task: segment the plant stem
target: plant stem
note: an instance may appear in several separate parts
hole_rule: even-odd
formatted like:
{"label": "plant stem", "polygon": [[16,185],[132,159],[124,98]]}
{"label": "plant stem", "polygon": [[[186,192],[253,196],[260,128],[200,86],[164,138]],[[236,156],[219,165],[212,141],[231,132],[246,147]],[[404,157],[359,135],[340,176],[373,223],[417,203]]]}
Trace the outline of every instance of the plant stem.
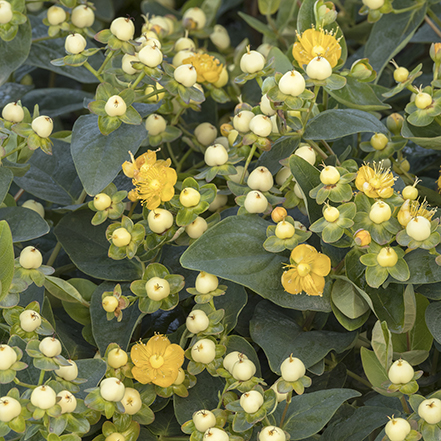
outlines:
{"label": "plant stem", "polygon": [[346,372],[348,376],[349,376],[368,387],[368,388],[373,389],[373,387],[369,382],[353,372],[347,369]]}
{"label": "plant stem", "polygon": [[57,243],[52,252],[46,264],[46,265],[51,266],[52,266],[54,262],[62,247],[60,242],[57,242]]}
{"label": "plant stem", "polygon": [[182,167],[184,164],[186,160],[192,152],[192,149],[189,149],[183,156],[180,160],[177,167],[176,168],[176,172],[179,173],[181,171]]}
{"label": "plant stem", "polygon": [[103,63],[97,72],[100,76],[101,75],[105,68],[108,63],[116,52],[111,50],[107,55]]}
{"label": "plant stem", "polygon": [[38,386],[42,385],[44,381],[45,371],[43,370],[41,370],[38,382]]}
{"label": "plant stem", "polygon": [[75,205],[78,205],[83,203],[87,195],[87,192],[83,189],[80,195],[76,201],[75,200]]}
{"label": "plant stem", "polygon": [[4,156],[2,157],[5,158],[22,149],[26,144],[27,143],[20,143],[18,146],[9,152]]}
{"label": "plant stem", "polygon": [[337,165],[341,166],[341,163],[337,156],[330,146],[329,145],[325,140],[323,140],[321,141],[324,146],[330,154],[336,156],[336,161]]}
{"label": "plant stem", "polygon": [[177,160],[175,155],[173,151],[170,143],[168,141],[166,144],[168,152],[172,160],[175,167],[178,167],[179,163]]}
{"label": "plant stem", "polygon": [[130,210],[128,214],[128,217],[131,218],[131,216],[132,216],[135,209],[138,203],[138,201],[134,201],[136,202],[132,202],[132,204]]}
{"label": "plant stem", "polygon": [[437,24],[440,29],[441,27],[441,21],[435,13],[430,9],[428,9],[427,14],[428,15],[430,16],[433,21]]}
{"label": "plant stem", "polygon": [[286,400],[286,404],[280,421],[279,426],[280,427],[282,427],[290,404],[292,395],[292,390],[288,395]]}
{"label": "plant stem", "polygon": [[59,37],[44,36],[46,37],[42,37],[38,38],[32,40],[32,44],[34,44],[42,41],[51,40]]}
{"label": "plant stem", "polygon": [[316,315],[316,311],[310,311],[309,310],[308,315],[305,320],[303,325],[303,329],[306,331],[309,331]]}
{"label": "plant stem", "polygon": [[394,14],[399,14],[411,11],[417,9],[421,8],[421,5],[417,3],[417,4],[414,5],[409,7],[397,10],[392,10],[391,12]]}
{"label": "plant stem", "polygon": [[249,154],[246,161],[243,172],[241,177],[240,182],[241,186],[244,182],[247,169],[256,151],[257,146],[254,143]]}
{"label": "plant stem", "polygon": [[98,72],[86,61],[83,65],[86,69],[90,71],[102,84],[104,81]]}
{"label": "plant stem", "polygon": [[223,390],[218,402],[217,409],[221,409],[220,408],[222,404],[223,395],[224,395],[227,390],[228,386],[228,384],[226,383]]}
{"label": "plant stem", "polygon": [[311,140],[307,140],[307,142],[316,152],[316,153],[324,159],[327,159],[328,157],[329,156],[325,154],[318,145],[318,144]]}
{"label": "plant stem", "polygon": [[73,270],[77,268],[76,267],[74,264],[67,264],[56,269],[54,273],[53,274],[54,277],[56,277],[60,275]]}
{"label": "plant stem", "polygon": [[423,18],[430,27],[438,36],[439,37],[441,37],[441,32],[440,30],[430,18],[427,15]]}
{"label": "plant stem", "polygon": [[[37,386],[22,382],[16,378],[14,378],[15,385],[16,384],[20,386],[33,389],[37,387]],[[43,370],[42,372],[44,372]]]}
{"label": "plant stem", "polygon": [[408,414],[412,413],[412,412],[409,407],[405,397],[403,394],[400,398],[400,400],[402,404],[404,412]]}
{"label": "plant stem", "polygon": [[305,129],[307,123],[310,117],[310,115],[315,104],[317,99],[320,88],[320,86],[314,86],[314,92],[313,90],[314,95],[315,95],[313,99],[311,100],[310,105],[305,116],[305,118],[303,124],[303,129]]}
{"label": "plant stem", "polygon": [[139,84],[145,76],[146,75],[143,70],[138,76],[134,83],[130,86],[131,89],[135,89]]}

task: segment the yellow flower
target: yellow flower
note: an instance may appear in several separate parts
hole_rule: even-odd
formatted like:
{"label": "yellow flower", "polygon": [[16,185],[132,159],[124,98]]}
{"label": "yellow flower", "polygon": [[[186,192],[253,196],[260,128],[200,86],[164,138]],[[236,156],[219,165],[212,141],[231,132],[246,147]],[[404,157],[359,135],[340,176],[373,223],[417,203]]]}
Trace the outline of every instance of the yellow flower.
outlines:
{"label": "yellow flower", "polygon": [[143,384],[152,383],[162,387],[168,387],[172,385],[177,378],[180,368],[184,361],[184,351],[178,344],[171,344],[167,337],[159,334],[149,339],[148,344],[138,343],[131,348],[131,359],[135,365],[132,369],[132,373],[135,379]]}
{"label": "yellow flower", "polygon": [[197,82],[202,83],[202,82],[215,83],[218,81],[222,72],[223,65],[213,56],[206,54],[196,54],[192,56],[183,60],[183,64],[191,64],[195,67],[197,74]]}
{"label": "yellow flower", "polygon": [[298,42],[295,43],[292,50],[293,56],[300,66],[307,65],[314,58],[320,55],[322,57],[326,58],[332,67],[336,66],[341,55],[341,47],[338,41],[335,37],[332,32],[327,32],[322,29],[318,30],[314,29],[307,29],[301,36],[297,33]]}
{"label": "yellow flower", "polygon": [[439,177],[437,181],[438,193],[440,193],[441,195],[441,166],[440,168],[440,172]]}
{"label": "yellow flower", "polygon": [[284,289],[291,294],[298,294],[304,291],[307,295],[314,296],[321,296],[325,285],[325,278],[329,273],[331,269],[331,262],[329,257],[320,253],[312,246],[305,244],[301,244],[292,250],[290,258],[291,264],[285,266],[290,269],[283,273],[281,280]]}
{"label": "yellow flower", "polygon": [[171,160],[156,160],[156,152],[150,150],[135,160],[132,154],[132,162],[127,161],[122,165],[124,173],[129,177],[133,177],[133,183],[137,188],[131,191],[129,199],[133,201],[139,199],[150,211],[156,208],[163,202],[171,200],[174,195],[174,186],[177,181],[177,174],[175,170],[170,168]]}
{"label": "yellow flower", "polygon": [[382,164],[378,164],[374,163],[372,169],[369,165],[364,165],[359,168],[355,184],[358,190],[362,192],[367,196],[371,198],[381,198],[386,199],[392,196],[394,191],[393,187],[395,179],[390,169],[383,169]]}
{"label": "yellow flower", "polygon": [[429,220],[430,221],[435,214],[437,210],[435,209],[428,209],[428,204],[425,198],[424,198],[423,202],[419,204],[419,201],[415,200],[410,202],[410,217],[412,218],[419,217],[417,216],[423,217]]}

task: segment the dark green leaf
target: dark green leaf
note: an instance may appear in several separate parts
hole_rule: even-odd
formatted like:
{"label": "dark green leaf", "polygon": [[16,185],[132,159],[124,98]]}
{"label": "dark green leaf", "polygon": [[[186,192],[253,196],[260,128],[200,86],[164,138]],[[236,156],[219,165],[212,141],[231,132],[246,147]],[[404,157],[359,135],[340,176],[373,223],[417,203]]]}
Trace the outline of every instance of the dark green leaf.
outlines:
{"label": "dark green leaf", "polygon": [[428,125],[424,127],[418,127],[408,124],[405,119],[403,125],[401,132],[403,137],[412,141],[424,148],[432,149],[437,150],[441,150],[441,128],[439,124],[435,121]]}
{"label": "dark green leaf", "polygon": [[240,11],[239,10],[238,14],[247,24],[268,38],[272,41],[275,40],[275,36],[273,32],[266,24],[255,18]]}
{"label": "dark green leaf", "polygon": [[6,220],[11,228],[14,243],[28,241],[44,235],[49,232],[49,226],[43,218],[37,213],[35,211],[20,207],[7,207],[3,208],[0,208],[0,220]]}
{"label": "dark green leaf", "polygon": [[14,252],[11,231],[6,221],[2,220],[0,223],[0,301],[4,299],[7,295],[13,278],[14,270]]}
{"label": "dark green leaf", "polygon": [[2,203],[8,192],[14,176],[11,170],[3,166],[4,167],[0,167],[0,204]]}
{"label": "dark green leaf", "polygon": [[425,320],[428,328],[430,332],[437,342],[441,345],[441,302],[433,302],[428,305],[425,314]]}

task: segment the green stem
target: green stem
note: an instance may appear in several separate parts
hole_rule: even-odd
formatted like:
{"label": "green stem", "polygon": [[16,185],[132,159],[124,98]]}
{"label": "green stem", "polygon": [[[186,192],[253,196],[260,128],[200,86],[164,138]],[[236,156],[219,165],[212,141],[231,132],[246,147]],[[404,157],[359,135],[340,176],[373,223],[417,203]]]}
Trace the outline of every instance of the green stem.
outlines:
{"label": "green stem", "polygon": [[57,242],[57,243],[52,252],[46,264],[46,265],[51,266],[52,266],[54,262],[62,247],[60,242]]}
{"label": "green stem", "polygon": [[44,381],[45,371],[43,370],[41,370],[38,382],[38,386],[42,385]]}
{"label": "green stem", "polygon": [[292,395],[292,390],[288,395],[286,400],[286,404],[280,421],[279,426],[280,427],[282,427],[290,404]]}
{"label": "green stem", "polygon": [[328,143],[324,140],[321,141],[324,146],[328,152],[332,155],[336,156],[336,161],[337,165],[341,166],[341,163],[337,156]]}
{"label": "green stem", "polygon": [[349,376],[368,387],[368,388],[373,389],[373,386],[368,381],[351,371],[347,369],[346,372],[348,376]]}
{"label": "green stem", "polygon": [[104,81],[98,72],[86,61],[83,65],[86,69],[90,71],[101,83],[104,82]]}
{"label": "green stem", "polygon": [[168,141],[166,144],[168,152],[172,160],[175,167],[176,168],[178,167],[179,163],[173,151],[170,143]]}
{"label": "green stem", "polygon": [[408,414],[411,414],[412,412],[409,407],[405,397],[403,394],[400,398],[400,400],[402,404],[404,412]]}
{"label": "green stem", "polygon": [[[16,384],[20,386],[33,389],[37,387],[36,385],[32,385],[27,383],[21,382],[18,378],[14,378],[15,385]],[[43,370],[42,372],[44,372]]]}
{"label": "green stem", "polygon": [[5,158],[15,153],[16,152],[20,151],[26,144],[27,143],[22,143],[20,144],[15,148],[9,152],[4,156],[2,157]]}
{"label": "green stem", "polygon": [[441,28],[441,21],[435,13],[430,9],[427,10],[427,15],[429,15],[434,22]]}
{"label": "green stem", "polygon": [[87,195],[87,192],[83,189],[80,195],[76,201],[75,200],[75,205],[78,205],[83,203]]}
{"label": "green stem", "polygon": [[441,32],[440,30],[432,20],[426,15],[424,18],[424,19],[426,22],[430,27],[438,36],[439,37],[441,37]]}
{"label": "green stem", "polygon": [[223,390],[221,395],[220,396],[218,404],[216,408],[219,409],[220,409],[220,408],[222,404],[222,402],[223,396],[227,390],[228,386],[228,384],[226,383]]}
{"label": "green stem", "polygon": [[108,63],[116,52],[111,50],[110,51],[107,55],[103,63],[97,72],[100,76],[101,75],[105,68]]}
{"label": "green stem", "polygon": [[138,199],[137,201],[133,202],[131,206],[130,210],[128,214],[128,217],[131,218],[138,203]]}
{"label": "green stem", "polygon": [[307,113],[306,113],[303,126],[304,128],[304,130],[309,119],[318,96],[318,93],[320,89],[320,86],[314,86],[314,90],[313,92],[315,96],[314,97],[311,101]]}
{"label": "green stem", "polygon": [[318,144],[311,140],[307,140],[307,142],[316,152],[316,153],[324,159],[327,159],[328,157],[321,149],[318,145]]}
{"label": "green stem", "polygon": [[180,160],[177,167],[176,166],[176,171],[178,174],[181,170],[186,160],[192,152],[192,149],[189,149],[183,156]]}
{"label": "green stem", "polygon": [[8,333],[9,335],[10,331],[10,326],[0,323],[0,329],[1,329]]}
{"label": "green stem", "polygon": [[309,331],[316,315],[316,311],[309,311],[308,315],[303,325],[303,329],[306,331]]}
{"label": "green stem", "polygon": [[58,277],[60,275],[73,270],[76,269],[76,265],[72,264],[67,264],[56,269],[54,273],[53,274],[54,277]]}
{"label": "green stem", "polygon": [[141,71],[134,83],[130,86],[131,89],[135,89],[139,84],[145,76],[146,75],[144,71]]}
{"label": "green stem", "polygon": [[420,9],[421,8],[421,4],[418,4],[418,3],[414,5],[406,8],[395,10],[394,8],[391,12],[394,14],[399,14],[411,11],[416,9]]}
{"label": "green stem", "polygon": [[51,40],[59,37],[44,36],[46,37],[42,37],[38,38],[32,40],[32,44],[34,44],[42,41]]}
{"label": "green stem", "polygon": [[241,186],[244,182],[247,170],[250,163],[256,151],[257,147],[256,143],[255,145],[254,143],[247,158],[242,174],[240,181]]}

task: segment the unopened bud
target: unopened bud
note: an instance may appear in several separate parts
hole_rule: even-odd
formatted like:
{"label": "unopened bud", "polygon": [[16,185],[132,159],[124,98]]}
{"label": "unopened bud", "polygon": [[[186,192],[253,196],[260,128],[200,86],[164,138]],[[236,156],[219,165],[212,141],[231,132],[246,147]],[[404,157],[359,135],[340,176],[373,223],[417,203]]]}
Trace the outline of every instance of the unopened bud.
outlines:
{"label": "unopened bud", "polygon": [[318,25],[322,27],[332,23],[336,20],[337,16],[337,11],[335,10],[335,6],[331,1],[324,2],[320,0],[316,5],[315,9],[316,21]]}
{"label": "unopened bud", "polygon": [[441,43],[432,43],[429,53],[430,53],[430,56],[435,63],[439,63],[441,60]]}
{"label": "unopened bud", "polygon": [[222,135],[223,136],[227,137],[229,133],[233,130],[233,126],[231,124],[225,123],[220,126],[220,131]]}
{"label": "unopened bud", "polygon": [[271,216],[272,220],[276,223],[278,223],[282,221],[286,218],[287,214],[287,212],[285,208],[281,207],[277,207],[275,208],[274,208],[271,214]]}
{"label": "unopened bud", "polygon": [[400,134],[404,119],[401,115],[397,113],[393,113],[387,117],[386,123],[387,127],[394,135],[398,135]]}
{"label": "unopened bud", "polygon": [[370,64],[368,58],[363,58],[365,59],[360,59],[354,62],[351,67],[350,75],[357,79],[361,81],[369,80],[370,81],[376,77],[376,73]]}
{"label": "unopened bud", "polygon": [[368,230],[361,229],[356,232],[354,236],[354,240],[357,246],[362,247],[368,247],[371,242],[371,236]]}

